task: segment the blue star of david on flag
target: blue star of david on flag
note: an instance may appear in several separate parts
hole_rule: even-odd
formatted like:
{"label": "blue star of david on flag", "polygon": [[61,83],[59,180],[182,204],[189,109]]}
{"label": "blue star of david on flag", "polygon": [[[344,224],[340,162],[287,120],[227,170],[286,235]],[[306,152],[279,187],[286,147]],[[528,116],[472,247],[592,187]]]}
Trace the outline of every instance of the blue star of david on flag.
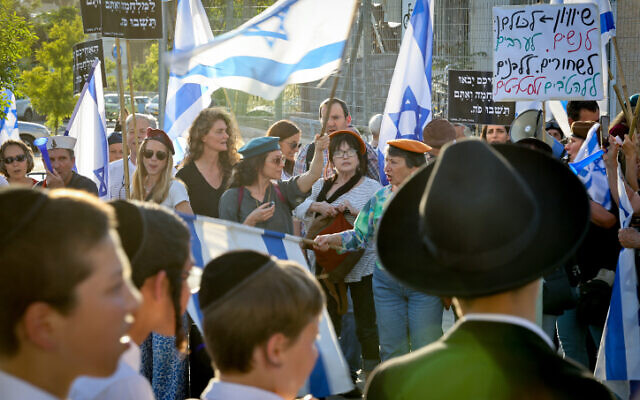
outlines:
{"label": "blue star of david on flag", "polygon": [[[248,28],[244,35],[247,36],[263,36],[270,48],[272,47],[277,39],[284,40],[288,40],[287,32],[284,27],[284,23],[289,10],[290,6],[286,6],[271,18]],[[264,30],[259,26],[270,24],[275,19],[279,20],[277,30]]]}
{"label": "blue star of david on flag", "polygon": [[[396,113],[390,113],[389,116],[393,122],[397,130],[396,138],[413,139],[422,140],[422,131],[430,115],[430,109],[428,108],[421,107],[418,103],[411,87],[407,87],[404,93],[400,110]],[[415,126],[413,132],[409,133],[401,131],[400,122],[403,113],[413,114],[415,121]]]}
{"label": "blue star of david on flag", "polygon": [[106,196],[107,194],[107,187],[105,178],[105,172],[104,174],[105,168],[101,167],[93,171],[99,183],[98,187],[98,191],[99,197]]}

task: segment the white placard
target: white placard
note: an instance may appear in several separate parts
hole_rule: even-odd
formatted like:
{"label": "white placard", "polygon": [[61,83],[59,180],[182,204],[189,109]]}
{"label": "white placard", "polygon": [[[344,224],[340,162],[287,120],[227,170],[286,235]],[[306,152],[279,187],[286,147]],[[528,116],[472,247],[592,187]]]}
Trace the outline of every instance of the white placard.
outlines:
{"label": "white placard", "polygon": [[493,96],[495,101],[514,100],[598,100],[604,98],[601,58],[600,31],[600,18],[597,4],[579,4],[551,5],[546,4],[511,7],[493,7]]}

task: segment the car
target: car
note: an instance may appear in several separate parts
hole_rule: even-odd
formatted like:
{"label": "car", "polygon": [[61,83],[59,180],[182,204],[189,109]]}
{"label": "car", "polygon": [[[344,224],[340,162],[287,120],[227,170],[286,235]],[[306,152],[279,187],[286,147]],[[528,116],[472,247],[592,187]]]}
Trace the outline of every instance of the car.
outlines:
{"label": "car", "polygon": [[34,114],[31,103],[29,98],[21,98],[16,100],[16,105],[17,115],[19,120],[28,121],[33,121]]}
{"label": "car", "polygon": [[[120,109],[119,96],[120,95],[112,93],[110,94],[104,94],[105,106],[105,116],[108,121],[115,120],[119,118]],[[129,104],[130,100],[130,96],[125,94],[125,104]]]}
{"label": "car", "polygon": [[18,127],[19,133],[21,140],[30,146],[34,153],[38,153],[38,150],[34,143],[35,140],[42,137],[49,137],[50,133],[49,129],[45,125],[30,122],[18,121]]}
{"label": "car", "polygon": [[136,96],[135,95],[134,100],[136,107],[136,112],[139,113],[146,113],[145,108],[147,104],[151,101],[151,98],[147,96]]}
{"label": "car", "polygon": [[158,118],[159,114],[159,95],[155,95],[146,105],[145,108],[145,112],[148,114],[152,115],[157,118]]}

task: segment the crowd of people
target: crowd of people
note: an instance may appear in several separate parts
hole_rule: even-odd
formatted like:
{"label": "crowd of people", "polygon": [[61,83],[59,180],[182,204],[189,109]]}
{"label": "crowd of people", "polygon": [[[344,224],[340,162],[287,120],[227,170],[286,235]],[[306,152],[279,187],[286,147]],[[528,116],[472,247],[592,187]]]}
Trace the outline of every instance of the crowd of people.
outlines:
{"label": "crowd of people", "polygon": [[[510,126],[484,125],[478,138],[467,138],[470,129],[438,117],[425,125],[422,141],[403,139],[389,140],[384,155],[377,151],[382,115],[370,119],[370,144],[353,124],[346,102],[329,98],[319,105],[319,121],[326,120],[326,130],[302,146],[303,131],[292,121],[280,120],[242,146],[237,121],[223,108],[204,109],[189,128],[186,158],[176,166],[173,142],[149,114],[128,115],[125,123],[128,157],[122,158],[122,132],[109,136],[109,202],[98,201],[96,184],[73,171],[75,138],[52,136],[46,144],[52,167],[40,183],[28,175],[35,165],[33,150],[21,141],[7,140],[0,148],[0,173],[7,179],[0,191],[0,219],[2,223],[0,282],[0,399],[181,399],[201,396],[206,399],[294,399],[313,368],[318,353],[314,346],[322,309],[326,307],[355,383],[366,382],[367,399],[411,398],[612,398],[612,394],[592,377],[608,306],[620,248],[640,248],[640,233],[634,228],[619,230],[617,175],[618,159],[623,160],[628,194],[635,211],[640,213],[638,142],[623,118],[617,118],[600,142],[609,146],[604,158],[612,199],[605,205],[590,197],[569,167],[600,115],[596,101],[572,101],[566,107],[572,134],[566,138],[555,120],[546,123],[546,132],[565,145],[565,162],[552,158],[550,146],[533,138],[511,143]],[[189,230],[177,213],[202,215],[310,239],[304,250],[309,269],[253,251],[234,251],[218,256],[202,269],[192,264]],[[198,290],[204,330],[200,332],[185,311],[190,294]],[[443,331],[443,312],[453,308],[457,323],[447,332]],[[543,292],[542,321],[536,321],[536,298]],[[343,397],[363,397],[357,385]]]}

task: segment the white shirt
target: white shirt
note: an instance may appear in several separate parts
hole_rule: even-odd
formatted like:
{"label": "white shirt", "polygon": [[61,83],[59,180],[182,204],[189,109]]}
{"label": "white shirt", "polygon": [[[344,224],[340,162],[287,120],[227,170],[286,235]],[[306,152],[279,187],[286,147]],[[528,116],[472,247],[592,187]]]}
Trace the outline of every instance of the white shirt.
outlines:
{"label": "white shirt", "polygon": [[[109,196],[110,200],[120,199],[125,200],[126,196],[124,177],[124,167],[123,158],[109,163]],[[131,185],[136,167],[129,157],[129,182]]]}
{"label": "white shirt", "polygon": [[8,182],[6,178],[2,175],[0,175],[0,186],[7,185],[8,185]]}
{"label": "white shirt", "polygon": [[130,348],[121,355],[116,372],[108,378],[98,378],[83,376],[78,378],[74,381],[69,395],[69,399],[74,400],[110,400],[114,399],[123,400],[154,400],[155,398],[149,381],[139,373],[141,360],[141,352],[139,347],[135,343],[131,342]]}
{"label": "white shirt", "polygon": [[189,197],[185,185],[180,181],[175,179],[171,181],[169,191],[165,200],[160,204],[167,207],[173,209],[179,204],[185,201],[189,202]]}
{"label": "white shirt", "polygon": [[202,394],[201,399],[206,400],[279,400],[283,400],[282,398],[274,393],[256,387],[232,383],[221,381],[214,378],[209,383],[207,387]]}
{"label": "white shirt", "polygon": [[535,333],[540,336],[553,350],[554,346],[551,340],[547,335],[540,327],[528,320],[523,318],[512,315],[493,313],[471,313],[463,316],[459,321],[479,321],[502,322],[521,326]]}
{"label": "white shirt", "polygon": [[0,372],[0,399],[5,400],[21,400],[25,399],[32,400],[56,400],[58,398],[36,387],[25,381],[1,371]]}

